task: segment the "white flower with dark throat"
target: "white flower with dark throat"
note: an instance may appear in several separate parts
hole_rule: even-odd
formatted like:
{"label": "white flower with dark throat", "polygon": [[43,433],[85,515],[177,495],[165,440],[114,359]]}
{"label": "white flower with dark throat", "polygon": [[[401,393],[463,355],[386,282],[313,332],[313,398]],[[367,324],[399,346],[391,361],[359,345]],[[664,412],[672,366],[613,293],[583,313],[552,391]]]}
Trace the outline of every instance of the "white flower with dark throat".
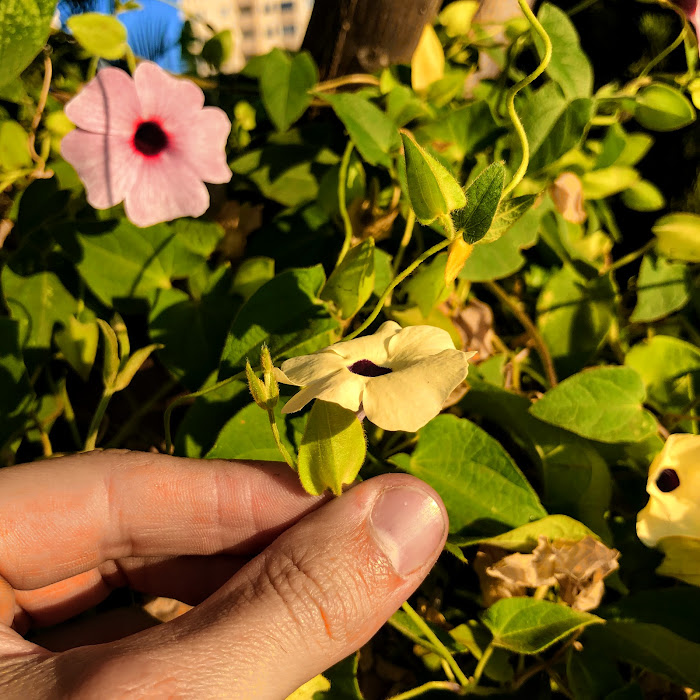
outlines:
{"label": "white flower with dark throat", "polygon": [[449,334],[444,330],[430,326],[413,326],[403,329],[397,323],[389,321],[383,324],[374,334],[335,344],[316,353],[287,360],[275,371],[278,382],[305,387],[284,406],[283,413],[297,412],[314,398],[332,402],[352,411],[362,410],[370,421],[384,430],[415,432],[438,414],[449,395],[467,376],[469,358],[476,354],[456,350]]}

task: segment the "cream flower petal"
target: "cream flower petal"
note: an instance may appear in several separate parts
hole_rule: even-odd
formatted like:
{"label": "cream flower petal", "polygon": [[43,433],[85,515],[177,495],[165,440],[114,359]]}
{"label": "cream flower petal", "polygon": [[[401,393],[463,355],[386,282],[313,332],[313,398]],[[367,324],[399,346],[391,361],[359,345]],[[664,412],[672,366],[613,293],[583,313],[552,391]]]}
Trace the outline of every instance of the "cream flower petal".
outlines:
{"label": "cream flower petal", "polygon": [[368,419],[373,423],[385,430],[414,432],[418,430],[439,413],[450,392],[467,377],[469,353],[448,349],[390,374],[368,379],[362,399],[363,407]]}
{"label": "cream flower petal", "polygon": [[363,398],[363,391],[368,378],[356,375],[345,369],[341,369],[332,374],[310,384],[300,391],[288,401],[282,410],[284,414],[296,412],[301,409],[313,399],[320,399],[335,403],[349,410],[358,411]]}
{"label": "cream flower petal", "polygon": [[364,358],[380,366],[386,365],[388,358],[388,341],[402,330],[399,324],[390,320],[381,325],[374,334],[335,344],[329,349],[346,360],[345,364],[349,365]]}
{"label": "cream flower petal", "polygon": [[392,368],[398,368],[412,364],[420,360],[437,354],[445,350],[454,350],[455,346],[449,334],[446,330],[431,326],[421,325],[404,328],[390,339],[388,344],[389,364]]}
{"label": "cream flower petal", "polygon": [[346,364],[343,359],[326,350],[309,355],[292,358],[282,363],[280,371],[275,373],[278,380],[284,383],[300,386],[308,385],[344,368]]}
{"label": "cream flower petal", "polygon": [[66,134],[61,143],[61,154],[74,168],[84,184],[89,204],[99,210],[114,206],[123,200],[141,166],[142,158],[132,146],[130,137],[122,135],[92,133],[78,128]]}
{"label": "cream flower petal", "polygon": [[154,63],[148,62],[142,62],[137,66],[133,78],[137,95],[141,105],[141,118],[146,121],[152,119],[161,123],[166,130],[176,130],[195,113],[202,109],[204,102],[204,96],[202,90],[190,80],[175,78]]}
{"label": "cream flower petal", "polygon": [[[688,536],[700,538],[700,436],[688,434],[673,434],[667,440],[662,451],[657,456],[650,467],[647,488],[650,498],[645,508],[637,516],[637,535],[648,546],[655,546],[660,539],[670,536]],[[667,470],[672,471],[677,478],[678,486],[669,491],[662,491],[658,485],[659,478]]]}
{"label": "cream flower petal", "polygon": [[206,187],[196,174],[182,164],[181,159],[166,150],[154,157],[142,159],[140,171],[134,175],[131,187],[125,197],[125,208],[128,219],[138,226],[143,227],[185,216],[198,217],[205,213],[209,205],[209,195]]}
{"label": "cream flower petal", "polygon": [[99,71],[96,77],[91,81],[72,99],[67,103],[64,109],[66,116],[78,127],[90,132],[102,134],[108,133],[132,136],[141,115],[141,106],[131,77],[124,70],[108,67]]}

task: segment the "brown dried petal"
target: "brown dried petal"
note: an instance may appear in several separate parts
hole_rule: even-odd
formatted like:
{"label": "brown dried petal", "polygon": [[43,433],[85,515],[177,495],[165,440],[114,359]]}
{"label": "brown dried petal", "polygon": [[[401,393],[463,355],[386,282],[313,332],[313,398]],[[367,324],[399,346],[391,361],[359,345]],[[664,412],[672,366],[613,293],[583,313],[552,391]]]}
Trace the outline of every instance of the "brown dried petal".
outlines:
{"label": "brown dried petal", "polygon": [[[493,312],[488,305],[478,300],[473,299],[465,306],[452,315],[451,319],[458,332],[462,342],[462,349],[467,349],[477,351],[479,355],[474,359],[481,362],[489,358],[493,353],[494,321]],[[441,311],[447,315],[451,313],[446,303],[439,306]]]}
{"label": "brown dried petal", "polygon": [[569,172],[564,172],[558,176],[550,188],[550,193],[556,208],[565,220],[575,224],[581,224],[586,221],[587,216],[583,206],[583,186],[579,177],[573,173]]}
{"label": "brown dried petal", "polygon": [[492,576],[489,572],[491,565],[504,558],[507,551],[496,547],[484,546],[477,552],[474,563],[474,568],[479,579],[484,607],[488,607],[499,600],[505,598],[523,596],[527,594],[527,587],[499,577]]}

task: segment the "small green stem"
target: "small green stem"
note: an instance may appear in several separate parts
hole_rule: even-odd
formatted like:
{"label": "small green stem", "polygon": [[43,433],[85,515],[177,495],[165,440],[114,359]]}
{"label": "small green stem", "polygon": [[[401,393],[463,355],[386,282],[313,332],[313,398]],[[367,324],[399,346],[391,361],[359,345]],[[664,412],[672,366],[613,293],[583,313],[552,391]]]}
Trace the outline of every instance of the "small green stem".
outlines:
{"label": "small green stem", "polygon": [[457,693],[461,690],[461,686],[459,684],[449,681],[430,681],[420,686],[399,694],[390,697],[388,700],[409,700],[424,694],[426,692],[433,690],[438,690],[451,691]]}
{"label": "small green stem", "polygon": [[518,302],[513,299],[497,284],[493,281],[488,281],[483,283],[496,297],[510,309],[526,330],[534,344],[544,367],[550,387],[556,386],[558,382],[552,358],[546,345],[536,326],[526,313],[520,306]]}
{"label": "small green stem", "polygon": [[333,90],[348,85],[360,84],[376,86],[380,86],[380,81],[374,76],[367,74],[348,74],[342,77],[318,83],[313,88],[311,92],[315,93]]}
{"label": "small green stem", "polygon": [[235,381],[245,377],[245,370],[215,384],[195,392],[179,397],[169,404],[164,413],[164,426],[166,454],[171,454],[173,445],[172,443],[171,424],[171,416],[174,409],[192,399],[198,398],[223,387]]}
{"label": "small green stem", "polygon": [[401,241],[392,265],[392,271],[394,275],[396,275],[400,267],[407,248],[411,241],[415,225],[416,218],[413,209],[411,208],[406,219],[406,223]]}
{"label": "small green stem", "polygon": [[34,415],[32,417],[33,424],[39,433],[42,448],[43,456],[47,458],[53,456],[53,448],[49,436],[44,427],[44,426],[38,416]]}
{"label": "small green stem", "polygon": [[601,0],[583,0],[569,10],[567,12],[567,16],[571,17],[587,9],[595,4]]}
{"label": "small green stem", "polygon": [[451,240],[444,240],[427,250],[402,272],[393,279],[378,301],[373,311],[361,326],[343,339],[348,340],[355,338],[368,328],[380,313],[387,299],[398,285],[418,268],[423,262],[434,254],[444,249],[450,244]]}
{"label": "small green stem", "polygon": [[640,248],[624,256],[608,266],[601,269],[599,275],[607,274],[608,272],[616,270],[623,267],[641,257],[654,247],[657,239],[653,239]]}
{"label": "small green stem", "polygon": [[341,263],[350,248],[353,234],[352,225],[348,212],[346,198],[347,182],[350,159],[353,149],[353,144],[350,140],[345,149],[340,166],[338,182],[338,189],[337,193],[340,213],[343,222],[344,230],[344,241],[336,263],[336,267]]}
{"label": "small green stem", "polygon": [[90,60],[87,71],[86,78],[86,82],[90,81],[94,78],[96,74],[99,61],[99,57],[93,56]]}
{"label": "small green stem", "polygon": [[133,75],[136,69],[136,59],[135,55],[133,51],[128,44],[125,51],[125,59],[130,73]]}
{"label": "small green stem", "polygon": [[509,193],[515,189],[525,176],[529,164],[530,156],[529,144],[524,127],[515,109],[515,98],[522,89],[530,84],[544,72],[552,58],[552,43],[546,32],[533,13],[525,0],[517,0],[520,6],[532,28],[542,39],[545,49],[543,58],[537,68],[530,74],[511,88],[508,93],[506,103],[507,111],[520,142],[522,153],[521,163],[508,186],[504,190],[502,196],[504,200]]}
{"label": "small green stem", "polygon": [[282,455],[286,463],[295,471],[297,471],[297,467],[296,462],[290,454],[282,442],[273,409],[269,409],[267,411],[271,429],[278,449]]}
{"label": "small green stem", "polygon": [[489,643],[489,646],[485,649],[480,658],[475,669],[473,677],[473,684],[477,686],[480,681],[481,677],[486,666],[493,653],[494,649],[493,645]]}
{"label": "small green stem", "polygon": [[63,402],[63,416],[69,427],[70,432],[77,449],[80,449],[82,442],[77,424],[74,410],[68,394],[65,380],[62,380],[59,386],[59,391],[61,399]]}
{"label": "small green stem", "polygon": [[89,451],[95,449],[99,431],[99,429],[112,396],[112,390],[105,388],[104,392],[95,412],[89,428],[87,438],[84,445],[83,451]]}
{"label": "small green stem", "polygon": [[676,13],[682,21],[682,30],[676,39],[652,60],[647,65],[640,74],[639,78],[643,78],[650,74],[652,69],[662,61],[679,46],[683,43],[688,27],[686,19],[682,10],[669,2],[669,3],[662,2],[661,4]]}
{"label": "small green stem", "polygon": [[468,687],[470,684],[468,679],[459,666],[452,655],[424,620],[415,611],[408,602],[404,602],[402,608],[421,631],[424,635],[436,648],[441,657],[446,661],[455,675],[462,687]]}

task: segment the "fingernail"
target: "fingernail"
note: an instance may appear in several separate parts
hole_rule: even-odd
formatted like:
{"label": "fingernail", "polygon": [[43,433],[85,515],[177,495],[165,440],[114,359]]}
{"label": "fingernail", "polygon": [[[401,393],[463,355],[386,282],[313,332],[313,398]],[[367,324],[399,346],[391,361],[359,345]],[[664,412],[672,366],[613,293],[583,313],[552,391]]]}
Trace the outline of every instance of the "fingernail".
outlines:
{"label": "fingernail", "polygon": [[436,501],[426,493],[418,489],[406,487],[395,487],[387,490],[379,496],[373,507],[370,517],[371,529],[380,548],[390,560],[396,571],[404,576],[423,566],[426,562],[434,558],[437,548],[441,546],[446,526],[442,511]]}

